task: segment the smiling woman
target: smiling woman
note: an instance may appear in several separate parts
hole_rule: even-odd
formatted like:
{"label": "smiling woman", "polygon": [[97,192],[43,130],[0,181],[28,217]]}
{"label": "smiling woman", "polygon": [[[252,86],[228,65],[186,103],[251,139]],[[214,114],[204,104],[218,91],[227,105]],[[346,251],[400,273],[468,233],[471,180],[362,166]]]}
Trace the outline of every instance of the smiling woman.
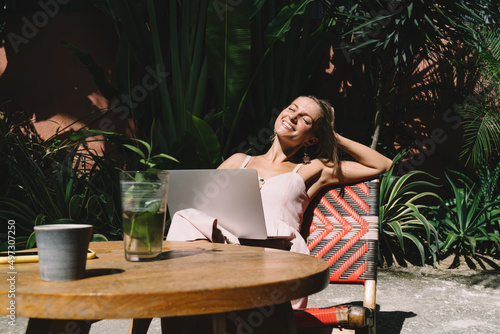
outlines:
{"label": "smiling woman", "polygon": [[[334,110],[328,102],[312,96],[300,96],[279,114],[274,125],[275,135],[270,149],[264,155],[250,156],[239,153],[232,156],[219,166],[220,169],[249,168],[256,169],[261,180],[261,193],[267,229],[269,236],[283,235],[284,231],[294,233],[291,251],[309,253],[306,243],[300,234],[303,215],[311,199],[325,186],[358,182],[364,180],[373,178],[389,170],[392,164],[391,160],[366,146],[343,137],[334,131]],[[354,161],[340,161],[337,153],[340,148],[352,157]],[[294,302],[294,308],[306,307],[306,298]]]}

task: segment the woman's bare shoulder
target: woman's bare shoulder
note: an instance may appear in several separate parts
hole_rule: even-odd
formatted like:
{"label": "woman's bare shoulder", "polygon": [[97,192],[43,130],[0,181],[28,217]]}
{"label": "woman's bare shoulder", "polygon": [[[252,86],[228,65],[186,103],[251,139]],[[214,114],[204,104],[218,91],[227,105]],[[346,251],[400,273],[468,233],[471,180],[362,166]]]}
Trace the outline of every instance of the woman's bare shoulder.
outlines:
{"label": "woman's bare shoulder", "polygon": [[247,156],[246,154],[242,153],[235,153],[223,162],[218,168],[221,169],[237,169],[241,167],[243,163]]}
{"label": "woman's bare shoulder", "polygon": [[323,162],[317,159],[313,159],[310,163],[303,165],[299,170],[299,174],[303,177],[307,184],[311,185],[317,183],[323,184],[325,181],[325,169],[328,167]]}

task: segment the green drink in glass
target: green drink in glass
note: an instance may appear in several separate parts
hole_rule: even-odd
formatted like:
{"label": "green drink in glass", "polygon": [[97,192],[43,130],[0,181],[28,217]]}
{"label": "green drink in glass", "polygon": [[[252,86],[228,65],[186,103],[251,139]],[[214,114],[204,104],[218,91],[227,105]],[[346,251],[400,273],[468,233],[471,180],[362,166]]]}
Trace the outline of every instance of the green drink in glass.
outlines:
{"label": "green drink in glass", "polygon": [[150,172],[129,171],[120,173],[120,179],[122,206],[123,233],[125,252],[125,258],[129,261],[151,261],[160,259],[162,250],[162,243],[164,235],[169,176],[168,172],[162,171]]}

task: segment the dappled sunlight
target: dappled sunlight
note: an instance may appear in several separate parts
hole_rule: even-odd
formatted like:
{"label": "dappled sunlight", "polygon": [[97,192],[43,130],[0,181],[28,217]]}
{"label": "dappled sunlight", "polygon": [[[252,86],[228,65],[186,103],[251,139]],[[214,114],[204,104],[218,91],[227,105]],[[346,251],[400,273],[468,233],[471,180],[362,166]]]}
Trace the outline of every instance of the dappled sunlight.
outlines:
{"label": "dappled sunlight", "polygon": [[61,135],[67,132],[73,133],[72,132],[81,128],[82,124],[75,123],[76,118],[65,114],[57,114],[45,120],[37,121],[35,114],[34,117],[34,125],[37,132],[43,140],[49,139],[51,135],[58,133]]}
{"label": "dappled sunlight", "polygon": [[[57,114],[46,120],[37,121],[35,116],[34,126],[41,139],[46,140],[52,136],[56,135],[58,139],[64,139],[76,131],[82,128],[84,124],[80,122],[74,117],[64,114]],[[94,137],[87,140],[86,145],[92,152],[99,154],[104,151],[104,142],[102,137]]]}
{"label": "dappled sunlight", "polygon": [[88,93],[87,98],[92,102],[92,106],[98,109],[99,110],[107,110],[109,106],[109,101],[101,94],[97,92],[93,92],[89,94]]}
{"label": "dappled sunlight", "polygon": [[6,69],[8,64],[8,61],[6,51],[4,46],[3,46],[5,42],[6,41],[2,40],[0,42],[1,47],[0,48],[0,78]]}

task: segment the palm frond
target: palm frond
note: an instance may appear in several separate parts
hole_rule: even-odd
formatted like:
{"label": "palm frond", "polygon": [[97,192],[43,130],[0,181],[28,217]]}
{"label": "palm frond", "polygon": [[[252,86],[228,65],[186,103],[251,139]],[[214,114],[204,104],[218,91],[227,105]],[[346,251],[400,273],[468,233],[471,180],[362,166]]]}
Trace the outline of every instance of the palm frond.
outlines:
{"label": "palm frond", "polygon": [[488,108],[482,104],[477,105],[467,105],[464,109],[463,115],[464,141],[461,154],[461,158],[465,158],[467,163],[476,166],[480,160],[488,160],[496,151],[500,150],[500,115],[498,107]]}
{"label": "palm frond", "polygon": [[479,30],[475,30],[471,28],[471,36],[474,36],[468,42],[477,57],[478,79],[477,95],[475,101],[464,106],[462,114],[464,131],[464,142],[461,153],[461,158],[465,158],[466,163],[475,167],[483,160],[488,161],[494,153],[500,151],[500,107],[499,103],[500,91],[500,28],[496,27],[492,28],[487,26]]}

